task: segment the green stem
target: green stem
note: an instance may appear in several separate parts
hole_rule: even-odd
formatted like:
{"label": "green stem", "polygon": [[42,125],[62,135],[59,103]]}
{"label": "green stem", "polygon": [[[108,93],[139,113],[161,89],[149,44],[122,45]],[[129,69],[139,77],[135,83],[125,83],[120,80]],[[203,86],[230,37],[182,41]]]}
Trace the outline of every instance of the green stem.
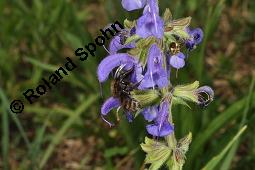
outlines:
{"label": "green stem", "polygon": [[[176,146],[177,141],[176,143],[175,133],[174,132],[172,133],[165,138],[167,143],[169,147],[174,149]],[[172,100],[170,100],[169,114],[168,121],[172,124],[173,124],[172,113]]]}
{"label": "green stem", "polygon": [[[173,125],[172,110],[172,97],[170,91],[169,93],[169,89],[172,87],[168,87],[169,88],[164,88],[163,91],[164,96],[170,97],[169,98],[169,112],[168,119],[169,123]],[[177,141],[176,142],[175,134],[174,132],[172,133],[166,137],[165,138],[165,139],[167,143],[169,148],[172,148],[173,152],[175,150]],[[164,56],[163,65],[165,69],[166,71],[167,69],[167,65],[166,56]],[[168,169],[172,169],[171,165],[172,165],[171,163],[167,163]],[[170,162],[171,162],[172,156],[170,156],[169,161]],[[163,44],[163,48],[166,48],[164,42]],[[171,86],[171,82],[170,85]],[[170,80],[169,81],[170,83]]]}

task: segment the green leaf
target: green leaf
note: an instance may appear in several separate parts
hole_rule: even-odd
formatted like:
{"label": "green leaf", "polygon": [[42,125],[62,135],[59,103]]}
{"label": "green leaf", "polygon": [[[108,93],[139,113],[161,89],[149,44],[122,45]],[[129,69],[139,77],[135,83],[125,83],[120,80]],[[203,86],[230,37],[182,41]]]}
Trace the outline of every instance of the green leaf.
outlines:
{"label": "green leaf", "polygon": [[238,132],[233,138],[220,153],[216,156],[211,159],[202,169],[203,170],[214,170],[217,165],[218,165],[225,155],[237,140],[244,131],[246,130],[247,126],[244,126],[243,128],[238,131]]}

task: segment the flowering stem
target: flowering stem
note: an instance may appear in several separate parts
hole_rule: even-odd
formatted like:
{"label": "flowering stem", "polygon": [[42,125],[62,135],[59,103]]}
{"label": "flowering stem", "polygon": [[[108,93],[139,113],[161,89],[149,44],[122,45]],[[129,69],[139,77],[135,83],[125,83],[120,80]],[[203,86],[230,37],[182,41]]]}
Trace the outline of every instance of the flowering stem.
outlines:
{"label": "flowering stem", "polygon": [[[169,92],[169,86],[168,88],[164,88],[163,91],[166,94],[169,101],[169,112],[168,119],[169,123],[173,125],[172,110],[172,94],[173,93]],[[169,148],[172,148],[172,151],[173,153],[176,147],[176,142],[177,144],[175,136],[174,131],[169,135],[167,137],[166,135],[165,139],[167,143]],[[165,56],[164,59],[163,65],[166,71],[167,69],[167,56]],[[172,163],[168,163],[167,165],[169,170],[172,169],[171,164]],[[170,157],[169,162],[171,162],[172,157]],[[171,86],[171,82],[170,84],[169,82],[170,86]],[[168,81],[170,82],[170,80]]]}
{"label": "flowering stem", "polygon": [[[176,146],[176,140],[174,132],[173,132],[165,138],[169,147],[174,149]],[[172,113],[172,101],[170,98],[170,101],[169,114],[168,121],[172,124],[173,124]]]}

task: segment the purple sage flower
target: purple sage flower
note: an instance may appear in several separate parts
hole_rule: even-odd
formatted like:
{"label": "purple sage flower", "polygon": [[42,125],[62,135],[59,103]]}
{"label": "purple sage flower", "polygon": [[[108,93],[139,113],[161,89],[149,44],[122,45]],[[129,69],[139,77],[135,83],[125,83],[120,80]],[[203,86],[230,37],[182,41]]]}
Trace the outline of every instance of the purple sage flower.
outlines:
{"label": "purple sage flower", "polygon": [[185,66],[185,55],[181,52],[178,53],[174,55],[170,56],[170,60],[169,61],[171,66],[177,69],[179,69]]}
{"label": "purple sage flower", "polygon": [[192,29],[191,34],[194,39],[196,45],[200,44],[202,41],[203,37],[203,33],[202,29],[198,28],[197,28],[193,30]]}
{"label": "purple sage flower", "polygon": [[127,10],[128,11],[130,11],[143,8],[145,6],[146,2],[146,0],[122,0],[122,4],[123,8]]}
{"label": "purple sage flower", "polygon": [[153,44],[150,48],[148,52],[147,66],[147,70],[144,76],[143,80],[140,85],[139,88],[143,89],[150,88],[154,88],[156,85],[158,88],[162,88],[167,86],[169,82],[167,77],[167,73],[165,69],[163,67],[163,55],[161,51],[157,45],[155,44]]}
{"label": "purple sage flower", "polygon": [[163,19],[160,18],[159,13],[158,5],[157,0],[148,0],[148,4],[145,8],[144,11],[143,16],[140,17],[137,22],[137,26],[136,33],[140,36],[144,38],[146,38],[150,36],[153,36],[157,38],[162,38],[164,33],[164,23]]}
{"label": "purple sage flower", "polygon": [[152,136],[162,137],[166,136],[172,133],[174,129],[174,127],[168,122],[169,108],[169,102],[167,101],[165,101],[161,103],[160,108],[158,111],[156,119],[154,120],[154,124],[147,125],[146,128],[149,134],[154,135]]}
{"label": "purple sage flower", "polygon": [[119,99],[111,97],[107,99],[104,103],[101,108],[101,116],[103,120],[111,126],[115,125],[111,123],[104,118],[104,116],[106,116],[112,109],[117,108],[121,106],[121,104],[119,100]]}
{"label": "purple sage flower", "polygon": [[186,28],[187,33],[190,35],[190,39],[188,39],[185,43],[187,49],[190,50],[194,49],[196,45],[200,44],[202,41],[203,37],[203,33],[202,29],[198,28],[191,30],[190,28]]}
{"label": "purple sage flower", "polygon": [[107,80],[110,73],[113,69],[123,64],[124,64],[126,69],[128,70],[129,67],[129,69],[138,63],[138,60],[137,60],[133,57],[128,54],[124,53],[118,53],[120,54],[115,54],[107,56],[107,57],[102,60],[98,67],[97,73],[98,77],[100,83],[104,82]]}
{"label": "purple sage flower", "polygon": [[120,50],[126,48],[128,49],[135,48],[135,43],[133,42],[130,43],[125,45],[124,44],[127,38],[133,35],[135,31],[136,30],[132,29],[129,31],[126,29],[124,30],[122,30],[118,35],[114,36],[109,45],[109,50],[110,54],[115,54]]}
{"label": "purple sage flower", "polygon": [[145,108],[143,112],[142,113],[144,117],[144,119],[148,121],[149,122],[153,121],[157,116],[158,110],[158,106],[152,106]]}

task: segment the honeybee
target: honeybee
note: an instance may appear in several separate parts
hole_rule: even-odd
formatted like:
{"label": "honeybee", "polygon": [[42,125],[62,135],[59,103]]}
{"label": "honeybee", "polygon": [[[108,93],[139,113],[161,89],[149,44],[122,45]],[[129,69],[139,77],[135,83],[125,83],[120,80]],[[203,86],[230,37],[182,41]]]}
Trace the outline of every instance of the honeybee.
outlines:
{"label": "honeybee", "polygon": [[130,82],[132,72],[133,74],[133,67],[130,69],[126,71],[127,70],[123,70],[125,66],[126,65],[121,65],[116,71],[114,76],[114,80],[111,83],[111,92],[113,97],[118,98],[120,99],[121,103],[121,105],[125,111],[131,112],[135,112],[139,110],[140,106],[138,102],[134,99],[131,96],[130,92],[138,87],[140,83],[136,83],[136,84]]}
{"label": "honeybee", "polygon": [[176,42],[172,42],[169,47],[170,49],[171,54],[174,55],[180,52],[181,46],[180,48],[180,44]]}

